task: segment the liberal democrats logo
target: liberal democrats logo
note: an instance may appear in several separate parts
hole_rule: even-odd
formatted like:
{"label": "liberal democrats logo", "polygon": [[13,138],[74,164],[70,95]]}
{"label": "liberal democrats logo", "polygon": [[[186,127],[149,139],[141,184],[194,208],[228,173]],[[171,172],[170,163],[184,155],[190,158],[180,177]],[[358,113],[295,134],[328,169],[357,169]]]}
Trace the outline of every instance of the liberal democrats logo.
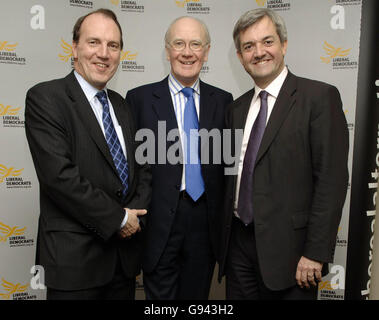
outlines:
{"label": "liberal democrats logo", "polygon": [[24,285],[22,285],[19,283],[17,283],[15,284],[5,280],[6,279],[2,278],[2,282],[1,286],[3,287],[3,291],[6,293],[0,293],[0,297],[4,300],[9,300],[11,297],[12,296],[13,298],[18,295],[17,294],[25,292],[29,286],[28,284]]}
{"label": "liberal democrats logo", "polygon": [[144,72],[145,70],[145,66],[138,63],[136,60],[138,53],[132,53],[132,51],[128,50],[124,51],[123,49],[121,52],[120,60],[121,66],[122,71],[133,72]]}
{"label": "liberal democrats logo", "polygon": [[0,116],[2,116],[3,120],[3,127],[24,127],[25,121],[20,119],[19,115],[18,115],[21,108],[22,107],[15,108],[9,105],[4,105],[0,103]]}
{"label": "liberal democrats logo", "polygon": [[256,0],[256,4],[257,2],[258,6],[262,6],[262,7],[266,4],[266,0]]}
{"label": "liberal democrats logo", "polygon": [[1,222],[0,223],[0,242],[6,242],[6,241],[9,237],[16,236],[20,236],[24,234],[26,229],[26,227],[22,228],[20,228],[17,226],[11,227]]}
{"label": "liberal democrats logo", "polygon": [[1,222],[0,223],[0,243],[4,243],[8,242],[10,248],[11,247],[32,246],[34,243],[34,239],[30,238],[27,238],[25,235],[26,227],[14,226],[7,225]]}
{"label": "liberal democrats logo", "polygon": [[0,165],[0,183],[3,183],[5,178],[12,177],[17,177],[21,174],[24,169],[23,168],[18,170],[17,170],[13,167],[11,167],[7,168],[7,167],[1,164]]}
{"label": "liberal democrats logo", "polygon": [[140,1],[130,0],[110,0],[111,3],[120,7],[121,11],[126,12],[139,13],[143,13],[145,8],[145,6],[141,4],[140,5]]}
{"label": "liberal democrats logo", "polygon": [[176,6],[182,8],[186,7],[187,13],[188,14],[209,14],[210,12],[210,7],[205,5],[199,0],[175,0]]}
{"label": "liberal democrats logo", "polygon": [[2,278],[1,281],[2,293],[0,293],[0,298],[4,300],[10,300],[12,297],[12,300],[36,300],[37,296],[35,295],[30,295],[27,291],[28,287],[29,289],[29,284],[13,283]]}
{"label": "liberal democrats logo", "polygon": [[[267,8],[278,11],[289,10],[290,10],[291,4],[289,1],[277,0],[267,0]],[[261,0],[260,2],[262,2]]]}
{"label": "liberal democrats logo", "polygon": [[326,41],[324,41],[324,43],[323,48],[326,56],[321,56],[320,58],[323,63],[332,65],[333,69],[337,69],[356,68],[359,62],[355,61],[351,61],[349,57],[347,56],[350,54],[351,48],[349,49],[345,49],[341,47],[337,47],[331,44]]}
{"label": "liberal democrats logo", "polygon": [[22,171],[23,173],[24,168],[20,169],[16,169],[13,167],[9,167],[9,168],[2,164],[0,164],[0,184],[2,184],[5,182],[6,187],[9,188],[31,188],[32,184],[31,181],[25,181],[21,176]]}
{"label": "liberal democrats logo", "polygon": [[92,1],[80,0],[69,0],[69,5],[75,7],[80,7],[92,9],[93,7],[93,3]]}
{"label": "liberal democrats logo", "polygon": [[67,63],[69,60],[72,68],[74,67],[74,62],[72,49],[72,45],[67,42],[62,38],[61,39],[61,44],[60,42],[61,51],[58,55],[59,59],[64,62]]}
{"label": "liberal democrats logo", "polygon": [[19,57],[16,52],[16,49],[18,45],[18,43],[11,43],[7,41],[1,41],[0,39],[0,63],[10,64],[25,65],[27,60],[23,57]]}

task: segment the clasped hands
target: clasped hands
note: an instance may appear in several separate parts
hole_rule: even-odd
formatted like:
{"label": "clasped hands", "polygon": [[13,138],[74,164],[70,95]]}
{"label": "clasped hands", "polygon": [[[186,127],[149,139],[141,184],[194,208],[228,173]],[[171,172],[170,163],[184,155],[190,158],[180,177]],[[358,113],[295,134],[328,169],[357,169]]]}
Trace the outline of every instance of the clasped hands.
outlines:
{"label": "clasped hands", "polygon": [[144,209],[133,209],[125,208],[126,211],[127,209],[128,214],[128,218],[126,223],[123,228],[119,231],[119,236],[123,239],[128,239],[134,234],[141,231],[141,226],[140,226],[138,217],[141,216],[145,215],[148,211]]}

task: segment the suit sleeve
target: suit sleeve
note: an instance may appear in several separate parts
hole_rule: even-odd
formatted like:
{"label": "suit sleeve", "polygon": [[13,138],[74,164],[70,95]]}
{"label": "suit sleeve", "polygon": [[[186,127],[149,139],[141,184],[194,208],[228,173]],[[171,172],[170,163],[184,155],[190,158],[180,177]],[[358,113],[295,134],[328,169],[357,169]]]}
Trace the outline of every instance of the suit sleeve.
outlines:
{"label": "suit sleeve", "polygon": [[342,108],[342,103],[338,90],[334,87],[328,86],[326,92],[321,95],[323,99],[316,97],[317,101],[313,107],[312,112],[310,126],[310,143],[312,158],[313,185],[314,185],[311,213],[309,218],[307,240],[305,247],[304,256],[316,260],[323,262],[332,262],[333,258],[338,228],[341,217],[347,189],[348,181],[348,170],[347,166],[349,143],[347,124]]}
{"label": "suit sleeve", "polygon": [[[26,134],[40,186],[41,192],[50,199],[49,203],[54,203],[55,208],[40,208],[48,217],[53,218],[57,215],[65,215],[65,219],[72,219],[79,223],[82,227],[106,240],[119,230],[124,214],[124,210],[119,203],[102,190],[92,185],[90,181],[81,175],[79,167],[73,162],[73,148],[71,142],[72,134],[69,123],[62,110],[65,106],[64,100],[68,98],[48,87],[36,87],[29,90],[26,97],[25,122]],[[88,162],[92,161],[88,156]]]}
{"label": "suit sleeve", "polygon": [[[147,163],[138,163],[138,159],[136,159],[136,165],[138,168],[137,172],[138,176],[138,186],[137,184],[135,195],[128,205],[130,208],[139,209],[144,209],[148,210],[147,215],[141,216],[140,220],[145,227],[148,217],[150,200],[151,202],[152,189],[151,185],[152,179],[151,166]],[[138,121],[138,111],[136,102],[130,96],[129,91],[125,100],[129,111],[130,119],[132,119],[133,127],[132,131],[134,138],[136,133],[139,128]],[[136,144],[136,146],[140,145],[142,142]]]}
{"label": "suit sleeve", "polygon": [[[137,184],[136,189],[131,200],[128,204],[132,209],[147,209],[150,203],[151,197],[151,183],[152,177],[150,165],[147,163],[139,163],[137,158],[135,159],[136,167],[137,167],[136,174],[136,178]],[[128,115],[132,129],[132,134],[134,139],[137,131],[136,126],[136,122],[134,113],[130,106],[127,103]],[[140,143],[137,143],[134,141],[137,148]],[[134,156],[137,154],[134,152]]]}

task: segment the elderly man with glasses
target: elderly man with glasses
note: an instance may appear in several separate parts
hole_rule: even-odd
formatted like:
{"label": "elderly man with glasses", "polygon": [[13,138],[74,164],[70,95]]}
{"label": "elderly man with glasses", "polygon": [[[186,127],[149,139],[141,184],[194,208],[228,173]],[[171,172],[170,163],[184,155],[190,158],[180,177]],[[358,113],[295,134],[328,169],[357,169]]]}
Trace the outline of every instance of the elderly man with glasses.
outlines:
{"label": "elderly man with glasses", "polygon": [[[162,146],[156,138],[154,149],[157,154],[167,154],[165,159],[155,156],[152,166],[153,178],[153,192],[146,231],[147,235],[143,266],[144,285],[147,299],[207,299],[216,260],[218,256],[220,217],[221,210],[220,206],[223,189],[223,163],[213,163],[214,152],[221,152],[220,148],[213,148],[213,139],[205,142],[199,137],[198,131],[202,129],[208,130],[217,129],[221,132],[224,127],[224,109],[233,99],[230,93],[202,82],[199,77],[203,63],[207,61],[210,48],[210,37],[206,25],[198,19],[191,17],[180,17],[172,22],[165,35],[166,56],[171,66],[171,72],[164,80],[136,88],[127,93],[126,99],[136,112],[138,128],[147,128],[153,131],[157,138],[163,127],[166,134],[172,130],[177,130],[176,141],[167,140],[164,144],[164,150],[158,150]],[[169,160],[170,150],[178,145],[175,155],[184,160],[176,164]],[[206,151],[209,156],[206,163],[201,161],[201,153]],[[199,147],[190,149],[191,144]]]}

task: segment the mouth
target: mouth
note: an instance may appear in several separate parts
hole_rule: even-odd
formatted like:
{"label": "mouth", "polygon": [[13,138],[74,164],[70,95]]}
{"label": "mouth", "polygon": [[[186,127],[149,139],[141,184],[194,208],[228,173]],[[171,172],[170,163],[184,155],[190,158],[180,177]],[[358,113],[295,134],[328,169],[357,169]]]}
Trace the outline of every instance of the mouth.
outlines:
{"label": "mouth", "polygon": [[103,63],[94,63],[95,65],[96,66],[101,69],[105,69],[108,68],[108,65]]}
{"label": "mouth", "polygon": [[194,61],[180,61],[181,64],[186,65],[192,65],[196,62]]}
{"label": "mouth", "polygon": [[266,64],[272,60],[270,59],[263,59],[265,60],[260,60],[253,63],[255,65],[262,65]]}

